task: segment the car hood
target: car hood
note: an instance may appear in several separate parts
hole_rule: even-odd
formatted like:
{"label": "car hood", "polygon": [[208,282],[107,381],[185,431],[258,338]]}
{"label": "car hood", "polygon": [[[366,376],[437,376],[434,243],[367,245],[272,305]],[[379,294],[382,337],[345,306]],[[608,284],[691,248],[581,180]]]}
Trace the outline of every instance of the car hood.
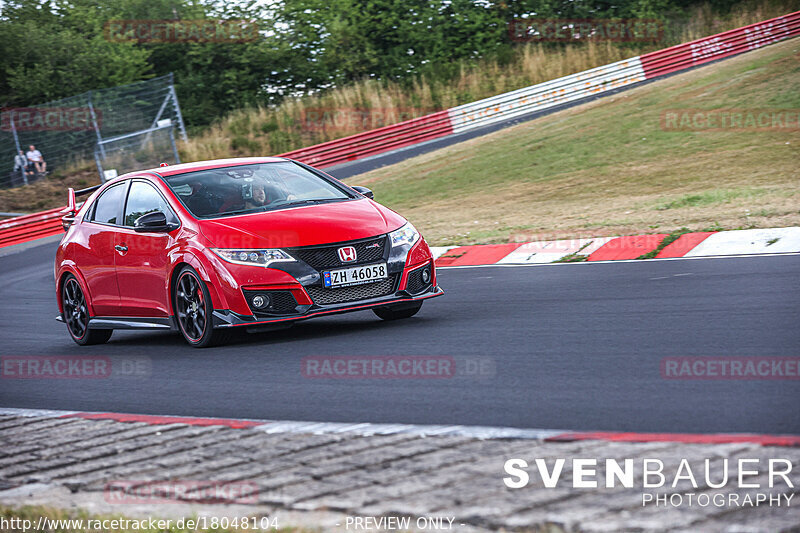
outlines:
{"label": "car hood", "polygon": [[287,209],[200,221],[200,230],[213,246],[220,248],[284,248],[325,244],[361,239],[394,231],[406,223],[405,219],[391,210],[369,199],[358,199],[334,203],[304,206]]}

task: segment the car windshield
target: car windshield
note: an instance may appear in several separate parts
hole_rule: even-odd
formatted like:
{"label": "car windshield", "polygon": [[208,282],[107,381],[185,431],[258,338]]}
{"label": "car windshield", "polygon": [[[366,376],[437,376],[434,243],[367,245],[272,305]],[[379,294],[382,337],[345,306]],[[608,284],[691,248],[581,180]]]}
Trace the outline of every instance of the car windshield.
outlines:
{"label": "car windshield", "polygon": [[164,178],[173,191],[194,216],[200,218],[215,218],[299,206],[348,200],[355,197],[338,185],[293,162],[285,161],[224,167],[168,176]]}

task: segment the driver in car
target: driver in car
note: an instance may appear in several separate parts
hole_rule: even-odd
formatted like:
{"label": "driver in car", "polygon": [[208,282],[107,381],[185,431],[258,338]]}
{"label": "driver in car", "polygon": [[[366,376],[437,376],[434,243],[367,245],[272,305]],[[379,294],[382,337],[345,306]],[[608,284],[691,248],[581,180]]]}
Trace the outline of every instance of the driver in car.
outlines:
{"label": "driver in car", "polygon": [[296,198],[293,194],[288,194],[286,190],[274,183],[255,182],[252,186],[252,196],[245,201],[245,206],[247,209],[263,207],[278,201],[290,201]]}
{"label": "driver in car", "polygon": [[[252,186],[252,197],[245,201],[245,208],[250,209],[261,207],[268,205],[267,196],[264,184],[256,182]],[[274,201],[272,198],[270,201]]]}

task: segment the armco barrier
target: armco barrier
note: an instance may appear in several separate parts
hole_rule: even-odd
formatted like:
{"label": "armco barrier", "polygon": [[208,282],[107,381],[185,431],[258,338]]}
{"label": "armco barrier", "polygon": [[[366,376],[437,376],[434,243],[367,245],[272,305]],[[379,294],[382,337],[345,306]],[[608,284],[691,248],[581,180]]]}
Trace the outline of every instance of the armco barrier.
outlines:
{"label": "armco barrier", "polygon": [[[800,11],[783,16],[585,71],[406,121],[279,155],[322,168],[327,168],[484,126],[519,116],[547,109],[568,102],[575,102],[613,90],[684,70],[758,48],[800,35]],[[0,223],[0,247],[59,233],[61,229],[60,209],[14,218]]]}
{"label": "armco barrier", "polygon": [[794,13],[759,23],[732,30],[719,34],[643,55],[639,58],[647,80],[748,51],[760,48],[800,34],[800,12]]}
{"label": "armco barrier", "polygon": [[635,57],[460,106],[422,117],[287,153],[281,155],[326,168],[452,134],[474,129],[519,116],[547,109],[564,103],[575,102],[607,92],[765,46],[800,34],[800,11],[790,14],[640,56]]}
{"label": "armco barrier", "polygon": [[417,118],[309,147],[288,152],[280,155],[322,168],[328,167],[363,158],[380,153],[416,144],[454,133],[447,110],[435,113]]}
{"label": "armco barrier", "polygon": [[532,86],[453,108],[448,111],[455,133],[489,125],[499,121],[542,110],[565,103],[579,100],[645,80],[645,75],[638,57],[632,58]]}
{"label": "armco barrier", "polygon": [[800,34],[800,11],[791,14],[629,59],[496,96],[448,110],[453,124],[454,133],[484,126],[521,115],[546,109],[563,103],[576,101],[625,86],[690,68],[709,62],[759,48]]}
{"label": "armco barrier", "polygon": [[0,222],[0,248],[3,247],[21,243],[36,239],[53,235],[63,232],[62,219],[64,207],[57,208],[34,214],[21,216],[13,218]]}

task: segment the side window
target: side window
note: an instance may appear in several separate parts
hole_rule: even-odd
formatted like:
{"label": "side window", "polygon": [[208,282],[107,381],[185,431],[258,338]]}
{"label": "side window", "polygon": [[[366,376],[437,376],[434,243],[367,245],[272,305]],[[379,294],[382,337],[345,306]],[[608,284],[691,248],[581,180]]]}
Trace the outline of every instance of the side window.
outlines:
{"label": "side window", "polygon": [[97,222],[107,224],[119,224],[118,219],[122,197],[127,186],[127,182],[112,186],[101,194],[95,203],[93,215],[91,220]]}
{"label": "side window", "polygon": [[137,219],[143,215],[153,212],[160,211],[166,215],[168,222],[177,222],[176,218],[167,203],[161,195],[153,186],[141,181],[134,181],[131,186],[126,204],[124,218],[124,225],[132,227]]}

